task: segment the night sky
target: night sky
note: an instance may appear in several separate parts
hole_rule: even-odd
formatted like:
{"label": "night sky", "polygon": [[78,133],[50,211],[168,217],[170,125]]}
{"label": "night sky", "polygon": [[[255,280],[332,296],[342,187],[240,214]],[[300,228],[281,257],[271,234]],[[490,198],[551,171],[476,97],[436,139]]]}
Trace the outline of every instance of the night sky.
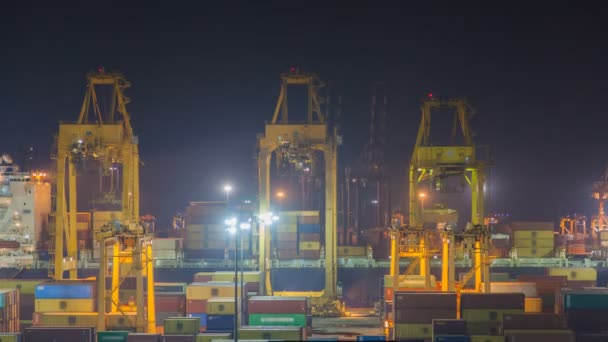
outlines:
{"label": "night sky", "polygon": [[606,30],[599,8],[533,7],[528,3],[519,7],[483,7],[479,1],[466,6],[439,2],[407,7],[357,7],[314,7],[289,7],[292,2],[234,8],[201,7],[166,7],[132,8],[97,2],[81,2],[81,7],[41,7],[3,8],[0,15],[1,54],[0,103],[3,133],[0,137],[0,150],[16,157],[22,144],[35,146],[38,166],[50,166],[49,147],[60,120],[76,120],[84,96],[85,74],[102,66],[109,71],[120,71],[134,84],[127,94],[132,100],[129,108],[144,164],[141,170],[142,213],[155,213],[164,225],[191,200],[222,200],[221,183],[231,180],[241,198],[252,196],[256,188],[252,157],[256,134],[263,131],[264,121],[271,119],[279,90],[279,74],[294,65],[318,74],[332,86],[332,92],[343,96],[341,164],[351,163],[363,147],[368,131],[371,88],[374,81],[386,81],[389,91],[387,155],[395,185],[394,196],[403,197],[405,173],[419,124],[419,100],[428,92],[447,97],[466,97],[479,113],[472,122],[478,143],[491,145],[497,165],[492,169],[490,209],[524,220],[554,220],[571,211],[591,213],[594,205],[589,196],[591,183],[601,175],[608,159],[605,135],[607,60]]}

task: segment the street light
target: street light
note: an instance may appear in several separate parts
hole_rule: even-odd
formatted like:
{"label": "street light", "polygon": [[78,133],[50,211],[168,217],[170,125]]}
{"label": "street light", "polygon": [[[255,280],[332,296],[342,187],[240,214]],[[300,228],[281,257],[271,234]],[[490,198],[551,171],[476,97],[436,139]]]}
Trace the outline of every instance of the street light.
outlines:
{"label": "street light", "polygon": [[223,189],[226,194],[226,201],[228,204],[229,200],[229,195],[233,188],[232,187],[230,184],[225,184],[227,185],[224,185]]}
{"label": "street light", "polygon": [[420,192],[419,197],[421,201],[421,211],[423,214],[424,210],[424,199],[426,198],[427,194],[425,193],[421,193]]}
{"label": "street light", "polygon": [[238,341],[238,307],[238,261],[237,254],[238,242],[238,238],[240,234],[237,234],[237,219],[233,217],[225,220],[224,224],[225,223],[227,227],[227,231],[232,235],[234,235],[235,239],[235,271],[234,300],[235,309],[234,320],[234,329],[233,333],[235,342]]}
{"label": "street light", "polygon": [[283,208],[282,207],[282,201],[286,196],[285,192],[280,190],[276,193],[277,200],[278,198],[279,206],[279,210],[280,212]]}

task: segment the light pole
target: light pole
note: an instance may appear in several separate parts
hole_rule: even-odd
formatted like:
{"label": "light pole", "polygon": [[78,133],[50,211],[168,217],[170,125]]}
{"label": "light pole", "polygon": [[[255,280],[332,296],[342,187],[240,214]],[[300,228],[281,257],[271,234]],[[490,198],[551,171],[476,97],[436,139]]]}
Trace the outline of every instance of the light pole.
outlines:
{"label": "light pole", "polygon": [[235,308],[234,321],[234,329],[233,333],[234,337],[234,341],[237,342],[238,340],[238,313],[239,315],[238,308],[238,260],[237,255],[239,235],[237,233],[237,222],[236,218],[225,219],[225,223],[230,234],[234,235],[235,241],[235,270],[234,301]]}
{"label": "light pole", "polygon": [[223,189],[226,194],[226,201],[228,205],[229,199],[229,195],[233,188],[232,187],[230,184],[225,184],[227,185],[224,185]]}
{"label": "light pole", "polygon": [[424,201],[427,195],[426,193],[422,192],[423,193],[419,193],[419,197],[421,202],[421,220],[423,220],[424,210]]}
{"label": "light pole", "polygon": [[[248,230],[252,227],[250,222],[243,222],[239,225],[240,231],[239,229],[240,241],[240,253],[241,265],[240,269],[241,277],[241,301],[245,301],[244,284],[244,271],[243,262],[244,258],[243,253],[243,238],[242,234],[243,230]],[[245,311],[241,310],[241,322],[245,321],[244,320],[244,312]],[[236,256],[235,254],[235,258],[236,260]],[[236,254],[236,249],[235,252]]]}

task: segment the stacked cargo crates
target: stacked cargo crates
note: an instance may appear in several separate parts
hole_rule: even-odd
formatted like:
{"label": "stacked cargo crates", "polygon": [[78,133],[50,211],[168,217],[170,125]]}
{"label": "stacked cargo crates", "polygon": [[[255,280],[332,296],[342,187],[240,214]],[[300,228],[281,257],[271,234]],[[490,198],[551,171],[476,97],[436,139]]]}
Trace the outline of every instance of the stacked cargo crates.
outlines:
{"label": "stacked cargo crates", "polygon": [[62,327],[32,327],[26,328],[24,334],[23,334],[25,342],[37,342],[60,341],[96,342],[96,337],[95,328],[91,327],[70,327],[64,326]]}
{"label": "stacked cargo crates", "polygon": [[225,228],[225,221],[227,213],[226,202],[191,202],[189,207],[186,210],[185,218],[186,230],[186,236],[184,240],[184,250],[186,259],[223,259],[229,236]]}
{"label": "stacked cargo crates", "polygon": [[13,333],[20,331],[19,296],[19,290],[10,288],[8,289],[0,289],[0,332]]}
{"label": "stacked cargo crates", "polygon": [[[200,282],[188,285],[186,289],[186,312],[188,317],[198,318],[200,322],[199,331],[222,331],[231,330],[235,319],[234,315],[222,315],[210,314],[208,311],[208,301],[215,297],[234,297],[235,282]],[[240,297],[240,284],[237,284],[237,292]],[[230,327],[228,330],[223,327],[226,325]]]}
{"label": "stacked cargo crates", "polygon": [[460,318],[467,322],[468,335],[475,336],[497,336],[501,334],[503,315],[512,314],[523,314],[525,306],[525,296],[521,293],[501,293],[493,294],[464,293],[461,295],[460,310]]}
{"label": "stacked cargo crates", "polygon": [[297,212],[280,212],[280,218],[276,225],[276,233],[274,234],[273,249],[276,249],[276,257],[281,260],[290,259],[298,259],[298,219]]}
{"label": "stacked cargo crates", "polygon": [[562,303],[561,296],[561,289],[567,287],[567,277],[565,276],[527,275],[518,275],[518,281],[530,282],[534,282],[536,286],[538,295],[541,301],[542,309],[542,313],[553,313],[558,314],[562,312],[561,303]]}
{"label": "stacked cargo crates", "polygon": [[46,282],[49,280],[21,279],[0,279],[0,288],[11,289],[15,289],[19,290],[19,318],[21,327],[28,327],[32,325],[32,317],[35,310],[35,297],[34,295],[36,286]]}
{"label": "stacked cargo crates", "polygon": [[199,329],[201,325],[200,318],[196,317],[177,317],[175,318],[171,318],[165,319],[163,323],[164,329],[163,328],[164,334],[163,339],[167,341],[173,337],[166,338],[168,336],[190,336],[190,339],[186,338],[181,339],[177,337],[172,338],[176,341],[183,341],[181,340],[190,341],[195,341],[195,336],[199,333]]}
{"label": "stacked cargo crates", "polygon": [[524,309],[526,313],[538,313],[542,312],[542,301],[539,297],[537,291],[535,282],[518,282],[510,281],[508,282],[490,282],[490,293],[523,293],[525,297],[525,302]]}
{"label": "stacked cargo crates", "polygon": [[316,211],[305,211],[299,212],[298,219],[298,254],[300,259],[319,259],[320,255],[321,229],[319,213]]}
{"label": "stacked cargo crates", "polygon": [[38,284],[35,289],[35,310],[32,321],[33,326],[56,327],[95,327],[97,323],[96,300],[96,282],[78,281],[63,281],[61,282]]}
{"label": "stacked cargo crates", "polygon": [[432,324],[432,334],[434,342],[446,342],[451,341],[458,342],[456,341],[469,342],[470,340],[467,334],[467,328],[466,321],[462,320],[454,319],[433,319]]}
{"label": "stacked cargo crates", "polygon": [[555,242],[554,241],[554,224],[551,222],[515,222],[510,224],[513,234],[513,246],[517,251],[517,258],[536,258],[553,257],[555,256],[554,249]]}
{"label": "stacked cargo crates", "polygon": [[[235,282],[235,272],[199,272],[194,275],[193,282]],[[259,292],[259,286],[260,272],[249,271],[243,272],[243,276],[245,289],[245,293]],[[241,283],[241,272],[238,272],[238,282]]]}
{"label": "stacked cargo crates", "polygon": [[186,283],[155,283],[154,287],[155,291],[155,295],[156,323],[158,327],[162,327],[164,319],[171,317],[184,317],[186,314]]}
{"label": "stacked cargo crates", "polygon": [[235,305],[234,295],[231,297],[213,297],[207,300],[206,311],[206,316],[207,320],[206,327],[207,331],[212,332],[225,332],[233,329],[235,320],[238,312],[241,311],[239,307]]}
{"label": "stacked cargo crates", "polygon": [[597,284],[597,270],[594,268],[582,268],[563,267],[559,268],[547,268],[547,274],[551,276],[567,276],[567,284],[568,288],[573,289],[581,289],[587,287],[595,287]]}
{"label": "stacked cargo crates", "polygon": [[393,340],[402,340],[431,339],[433,328],[432,323],[434,319],[453,319],[457,318],[457,298],[456,293],[446,292],[396,292],[394,300],[394,336]]}
{"label": "stacked cargo crates", "polygon": [[308,323],[307,317],[309,312],[307,298],[303,297],[284,297],[262,296],[254,296],[248,300],[249,325],[254,326],[284,326],[307,327]]}
{"label": "stacked cargo crates", "polygon": [[544,314],[507,314],[503,315],[503,333],[508,341],[543,341],[545,340],[555,342],[574,342],[574,336],[573,332],[567,329],[563,317],[555,314]]}
{"label": "stacked cargo crates", "polygon": [[[608,340],[608,289],[604,288],[594,288],[596,289],[574,290],[564,290],[564,298],[563,303],[566,320],[569,328],[576,332],[577,336],[577,340],[583,340],[582,335],[596,334],[602,335],[603,341]],[[585,338],[589,340],[590,336]]]}

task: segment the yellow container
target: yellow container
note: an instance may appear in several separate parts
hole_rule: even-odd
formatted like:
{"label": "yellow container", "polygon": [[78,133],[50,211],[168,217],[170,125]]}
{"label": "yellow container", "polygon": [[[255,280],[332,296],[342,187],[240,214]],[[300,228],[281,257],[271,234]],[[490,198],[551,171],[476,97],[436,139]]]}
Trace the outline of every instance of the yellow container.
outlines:
{"label": "yellow container", "polygon": [[526,297],[525,300],[525,313],[541,313],[542,311],[542,298],[530,298]]}
{"label": "yellow container", "polygon": [[524,310],[514,309],[505,309],[501,310],[487,309],[466,309],[461,312],[461,319],[468,321],[474,322],[493,321],[497,321],[502,322],[504,314],[517,314],[524,313]]}
{"label": "yellow container", "polygon": [[[424,288],[425,281],[424,276],[416,275],[399,275],[399,281],[398,288]],[[384,288],[393,288],[393,277],[388,275],[384,275]],[[436,279],[434,275],[430,275],[430,282],[431,288],[435,288],[436,284]]]}
{"label": "yellow container", "polygon": [[119,312],[117,313],[106,313],[105,316],[106,324],[106,328],[112,330],[120,330],[133,329],[137,327],[137,312],[125,312],[123,313]]}
{"label": "yellow container", "polygon": [[55,326],[62,327],[60,326],[69,327],[97,327],[97,318],[98,314],[96,312],[84,313],[67,312],[65,313],[34,313],[33,326],[48,326],[52,327]]}
{"label": "yellow container", "polygon": [[517,256],[521,258],[533,258],[554,257],[555,255],[554,248],[552,247],[547,247],[539,248],[541,247],[537,248],[517,248]]}
{"label": "yellow container", "polygon": [[554,240],[555,239],[552,238],[548,239],[518,239],[514,241],[514,247],[523,248],[543,248],[547,247],[552,248],[554,247]]}
{"label": "yellow container", "polygon": [[473,335],[468,338],[470,338],[469,342],[504,342],[506,337],[502,336],[494,336],[488,335],[480,336],[482,335],[473,336]]}
{"label": "yellow container", "polygon": [[20,342],[22,341],[21,334],[19,333],[0,333],[0,342]]}
{"label": "yellow container", "polygon": [[[233,282],[235,277],[233,272],[209,272],[211,276],[212,281],[224,281]],[[253,272],[249,271],[243,273],[243,277],[245,282],[260,282],[260,272]],[[239,271],[238,276],[239,283],[241,279],[241,275]]]}
{"label": "yellow container", "polygon": [[[204,285],[188,285],[186,289],[186,298],[194,300],[207,300],[213,297],[227,297],[234,296],[234,285],[228,286]],[[240,285],[236,285],[239,289],[238,290],[240,294]]]}
{"label": "yellow container", "polygon": [[299,245],[299,249],[302,250],[319,250],[320,248],[320,242],[300,242]]}
{"label": "yellow container", "polygon": [[339,246],[337,250],[337,255],[340,256],[366,256],[366,247],[360,246]]}
{"label": "yellow container", "polygon": [[567,280],[586,281],[597,281],[597,270],[594,268],[575,268],[563,267],[561,268],[548,268],[548,275],[553,276],[567,276]]}
{"label": "yellow container", "polygon": [[95,311],[95,299],[36,299],[35,302],[35,312],[39,312],[43,313],[48,312],[91,312]]}
{"label": "yellow container", "polygon": [[395,324],[395,338],[432,338],[432,324]]}
{"label": "yellow container", "polygon": [[515,231],[513,236],[515,241],[519,240],[520,239],[552,239],[555,235],[553,231],[545,230],[540,231],[530,230],[523,230],[519,231]]}
{"label": "yellow container", "polygon": [[213,297],[208,300],[206,310],[208,315],[226,315],[228,314],[233,315],[235,312],[235,308],[234,297]]}

